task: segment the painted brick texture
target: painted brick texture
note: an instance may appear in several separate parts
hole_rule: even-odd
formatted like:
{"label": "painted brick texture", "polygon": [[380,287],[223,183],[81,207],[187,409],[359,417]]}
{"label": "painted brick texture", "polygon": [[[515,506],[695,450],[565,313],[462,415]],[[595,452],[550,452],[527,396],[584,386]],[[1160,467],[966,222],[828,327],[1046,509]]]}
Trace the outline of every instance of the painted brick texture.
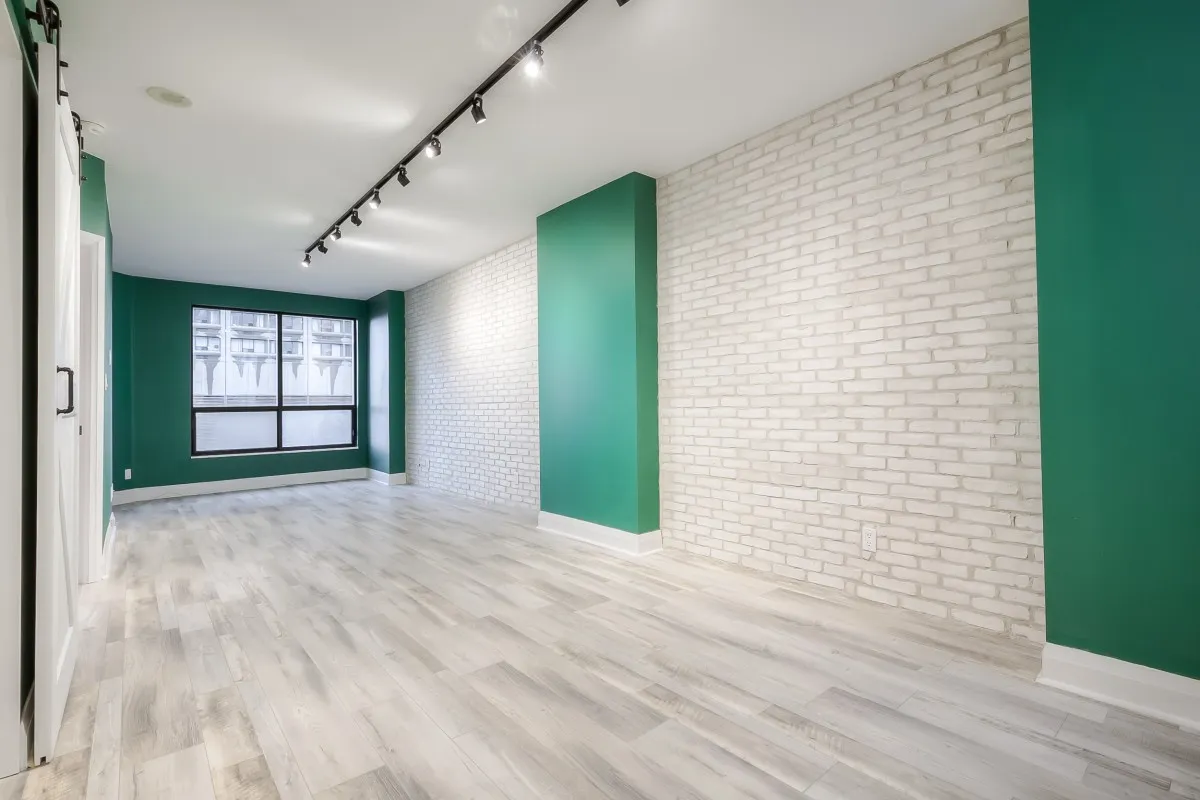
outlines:
{"label": "painted brick texture", "polygon": [[539,501],[539,432],[536,239],[530,238],[405,293],[407,384],[407,469],[410,482],[489,502],[537,508]]}
{"label": "painted brick texture", "polygon": [[[1044,611],[1031,109],[1027,23],[1021,22],[869,87],[661,180],[658,185],[662,532],[667,545],[908,609],[1030,639],[1044,640]],[[878,552],[868,561],[860,551],[861,528],[878,525]]]}

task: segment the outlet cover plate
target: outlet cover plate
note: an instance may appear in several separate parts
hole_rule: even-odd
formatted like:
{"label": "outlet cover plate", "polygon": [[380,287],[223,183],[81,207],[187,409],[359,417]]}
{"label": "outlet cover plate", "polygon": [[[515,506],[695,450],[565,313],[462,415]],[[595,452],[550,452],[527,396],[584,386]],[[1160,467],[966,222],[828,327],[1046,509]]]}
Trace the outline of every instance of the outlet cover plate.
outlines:
{"label": "outlet cover plate", "polygon": [[864,553],[874,553],[877,549],[877,528],[871,525],[867,525],[862,527],[862,549]]}

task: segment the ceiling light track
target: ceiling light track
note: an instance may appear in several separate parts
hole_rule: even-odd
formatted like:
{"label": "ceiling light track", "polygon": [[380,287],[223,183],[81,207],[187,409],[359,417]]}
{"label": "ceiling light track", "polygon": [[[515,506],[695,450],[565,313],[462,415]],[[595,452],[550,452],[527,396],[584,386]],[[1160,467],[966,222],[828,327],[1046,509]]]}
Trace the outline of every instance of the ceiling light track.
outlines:
{"label": "ceiling light track", "polygon": [[[541,69],[544,52],[542,47],[552,35],[590,0],[571,0],[551,19],[497,68],[424,137],[394,166],[317,238],[304,251],[304,266],[310,264],[312,251],[327,252],[325,241],[335,239],[334,232],[340,233],[340,226],[357,215],[364,205],[377,209],[380,202],[380,192],[393,178],[406,187],[411,182],[407,172],[407,166],[423,152],[432,158],[441,154],[440,136],[464,114],[470,112],[476,124],[486,121],[482,106],[483,96],[521,63],[526,61],[526,73],[533,75]],[[617,0],[619,6],[624,6],[629,0]]]}

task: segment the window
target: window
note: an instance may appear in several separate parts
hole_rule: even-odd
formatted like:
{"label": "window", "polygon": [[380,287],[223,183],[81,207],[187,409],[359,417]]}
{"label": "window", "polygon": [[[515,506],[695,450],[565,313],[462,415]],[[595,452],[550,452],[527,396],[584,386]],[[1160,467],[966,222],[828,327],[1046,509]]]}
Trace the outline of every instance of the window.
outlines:
{"label": "window", "polygon": [[244,310],[193,307],[192,312],[192,452],[193,456],[285,451],[356,446],[357,425],[356,392],[356,320]]}

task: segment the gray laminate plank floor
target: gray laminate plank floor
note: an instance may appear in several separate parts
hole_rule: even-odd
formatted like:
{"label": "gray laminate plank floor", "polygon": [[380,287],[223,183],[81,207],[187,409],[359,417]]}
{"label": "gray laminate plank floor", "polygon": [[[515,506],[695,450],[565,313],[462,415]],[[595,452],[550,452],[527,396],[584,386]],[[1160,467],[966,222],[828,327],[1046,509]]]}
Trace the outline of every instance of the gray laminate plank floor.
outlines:
{"label": "gray laminate plank floor", "polygon": [[901,798],[1021,800],[1200,798],[1200,735],[1034,684],[1039,649],[964,627],[868,605],[819,589],[669,553],[635,560],[538,533],[530,514],[487,507],[414,488],[351,482],[146,503],[119,510],[120,541],[111,578],[84,588],[79,661],[54,762],[0,782],[0,798],[352,800],[700,799],[897,800]]}

